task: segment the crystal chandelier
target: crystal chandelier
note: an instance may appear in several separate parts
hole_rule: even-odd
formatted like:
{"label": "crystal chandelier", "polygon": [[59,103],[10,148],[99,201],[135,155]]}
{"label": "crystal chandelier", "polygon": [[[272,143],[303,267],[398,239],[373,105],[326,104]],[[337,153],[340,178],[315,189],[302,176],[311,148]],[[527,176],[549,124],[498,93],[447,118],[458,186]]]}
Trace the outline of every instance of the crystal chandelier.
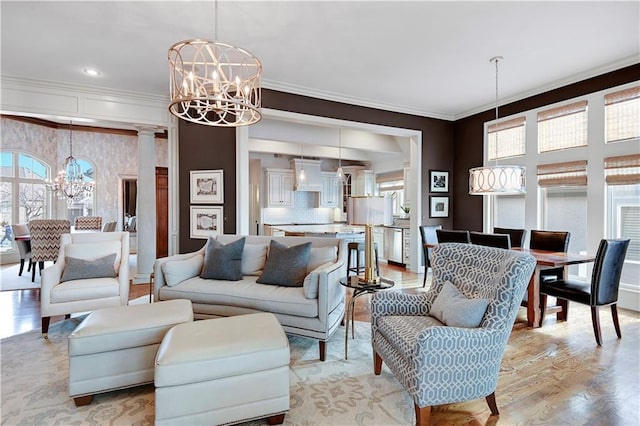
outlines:
{"label": "crystal chandelier", "polygon": [[[169,111],[178,118],[195,123],[213,126],[233,127],[253,124],[261,120],[261,93],[260,78],[262,70],[262,64],[256,57],[246,50],[215,41],[203,39],[192,39],[176,43],[169,49],[168,56],[170,72],[170,100]],[[215,39],[217,40],[218,21],[217,0],[215,6]]]}
{"label": "crystal chandelier", "polygon": [[70,121],[69,128],[69,155],[65,160],[61,169],[53,181],[49,180],[45,181],[45,185],[48,191],[52,192],[58,199],[65,199],[70,204],[81,201],[92,193],[94,189],[94,183],[85,179],[80,166],[77,161],[73,156],[72,151],[72,124]]}
{"label": "crystal chandelier", "polygon": [[[498,140],[497,142],[498,133],[496,133],[496,138],[495,149],[496,147],[495,165],[473,168],[469,172],[469,194],[474,195],[512,195],[521,194],[526,192],[525,179],[526,169],[524,166],[504,165],[498,165],[497,160]],[[497,56],[490,59],[490,62],[495,62],[496,74],[496,98],[495,111],[496,121],[499,117],[498,112],[498,62],[504,58],[501,56]]]}

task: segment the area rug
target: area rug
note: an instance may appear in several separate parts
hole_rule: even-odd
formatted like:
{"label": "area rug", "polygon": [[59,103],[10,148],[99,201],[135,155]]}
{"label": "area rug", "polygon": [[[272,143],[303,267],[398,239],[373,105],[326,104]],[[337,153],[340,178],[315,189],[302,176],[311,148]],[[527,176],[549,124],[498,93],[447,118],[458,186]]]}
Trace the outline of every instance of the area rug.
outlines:
{"label": "area rug", "polygon": [[[49,340],[42,339],[39,331],[33,331],[1,340],[1,425],[152,425],[154,420],[154,386],[149,385],[97,395],[90,406],[76,407],[68,394],[68,364],[67,337],[80,322],[81,316],[52,324],[49,333]],[[318,342],[313,339],[289,336],[291,352],[290,385],[290,411],[285,417],[285,425],[359,425],[363,424],[392,425],[414,424],[413,402],[386,367],[380,377],[373,374],[369,323],[356,322],[356,339],[349,339],[349,360],[344,360],[344,327],[340,327],[327,344],[327,358],[324,363],[318,360]],[[262,425],[265,421],[253,421],[246,425]]]}
{"label": "area rug", "polygon": [[7,291],[40,288],[40,273],[36,274],[35,282],[31,282],[32,273],[27,271],[27,264],[25,264],[22,276],[18,276],[19,268],[19,264],[15,264],[15,265],[8,267],[2,269],[0,284],[0,291]]}

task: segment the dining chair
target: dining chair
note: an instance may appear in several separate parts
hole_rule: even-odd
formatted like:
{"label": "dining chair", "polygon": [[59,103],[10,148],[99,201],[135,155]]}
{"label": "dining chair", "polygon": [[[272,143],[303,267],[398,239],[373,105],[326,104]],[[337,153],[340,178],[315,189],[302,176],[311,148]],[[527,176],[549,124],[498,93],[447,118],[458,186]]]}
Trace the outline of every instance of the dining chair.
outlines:
{"label": "dining chair", "polygon": [[506,234],[496,234],[484,233],[472,231],[470,234],[470,240],[471,244],[481,245],[486,246],[499,248],[506,249],[511,249],[510,235]]}
{"label": "dining chair", "polygon": [[493,233],[498,234],[508,234],[510,237],[511,248],[518,247],[523,247],[527,231],[524,229],[505,228],[499,227],[494,227]]}
{"label": "dining chair", "polygon": [[424,261],[425,267],[424,271],[423,286],[425,288],[426,284],[428,268],[430,267],[430,257],[432,249],[426,246],[429,244],[438,244],[438,239],[436,234],[436,230],[442,229],[442,225],[429,226],[423,225],[419,227],[422,241]]}
{"label": "dining chair", "polygon": [[79,216],[75,218],[74,225],[74,230],[101,230],[102,226],[102,217],[94,216]]}
{"label": "dining chair", "polygon": [[436,231],[438,243],[447,243],[451,242],[458,243],[470,243],[469,231],[463,230],[448,230],[440,229]]}
{"label": "dining chair", "polygon": [[572,279],[562,279],[542,281],[540,286],[542,313],[541,323],[543,321],[546,308],[547,296],[556,297],[561,310],[557,315],[557,319],[566,321],[568,317],[568,311],[569,301],[591,306],[592,323],[596,341],[598,346],[602,346],[602,337],[599,316],[599,307],[609,305],[611,309],[614,327],[618,338],[622,338],[617,311],[618,292],[623,265],[630,239],[604,239],[600,241],[590,282]]}
{"label": "dining chair", "polygon": [[[67,220],[43,219],[30,220],[27,227],[29,227],[33,265],[32,268],[32,282],[34,282],[37,268],[42,273],[45,261],[57,261],[60,244],[60,236],[65,233],[70,233],[70,222]],[[39,265],[36,269],[35,262]]]}
{"label": "dining chair", "polygon": [[117,226],[117,222],[115,221],[107,221],[109,222],[105,222],[102,229],[102,232],[113,232],[115,231]]}
{"label": "dining chair", "polygon": [[29,236],[29,227],[25,224],[12,224],[11,227],[15,242],[19,252],[20,256],[20,261],[19,276],[22,276],[25,260],[29,260],[27,272],[30,272],[32,267],[32,259],[31,244],[30,239],[20,239],[20,237]]}

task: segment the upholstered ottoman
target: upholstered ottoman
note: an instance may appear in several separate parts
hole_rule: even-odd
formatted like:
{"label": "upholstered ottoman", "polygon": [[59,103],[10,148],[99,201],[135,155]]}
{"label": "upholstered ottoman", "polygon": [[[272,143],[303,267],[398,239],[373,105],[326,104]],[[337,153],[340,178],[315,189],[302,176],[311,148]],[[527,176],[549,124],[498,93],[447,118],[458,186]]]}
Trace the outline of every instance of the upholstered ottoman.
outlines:
{"label": "upholstered ottoman", "polygon": [[191,302],[185,298],[151,304],[113,307],[96,310],[89,314],[68,338],[69,366],[69,392],[77,406],[90,404],[93,398],[92,394],[153,382],[155,356],[162,339],[170,328],[177,324],[194,321]]}
{"label": "upholstered ottoman", "polygon": [[195,424],[228,424],[266,417],[270,424],[281,424],[289,407],[289,363],[290,357],[288,341],[276,317],[270,313],[259,313],[205,320],[177,325],[168,332],[158,350],[155,368],[155,425]]}

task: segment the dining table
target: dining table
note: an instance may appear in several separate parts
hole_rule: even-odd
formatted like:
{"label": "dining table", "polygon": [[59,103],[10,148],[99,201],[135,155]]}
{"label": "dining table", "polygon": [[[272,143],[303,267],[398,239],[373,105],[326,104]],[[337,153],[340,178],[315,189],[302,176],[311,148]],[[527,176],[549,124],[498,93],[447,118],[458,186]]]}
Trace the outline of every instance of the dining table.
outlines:
{"label": "dining table", "polygon": [[595,255],[582,254],[565,252],[558,252],[534,249],[520,248],[511,248],[515,250],[530,254],[536,259],[536,267],[529,281],[527,292],[528,297],[527,308],[527,325],[533,328],[537,328],[541,326],[542,310],[540,304],[540,281],[541,271],[547,269],[560,268],[564,268],[565,279],[567,274],[567,266],[585,263],[595,262]]}
{"label": "dining table", "polygon": [[[595,262],[595,255],[582,254],[566,252],[559,252],[515,247],[510,249],[513,250],[528,253],[536,259],[536,267],[529,281],[527,292],[528,299],[527,304],[527,326],[534,328],[538,328],[541,326],[542,312],[540,304],[540,281],[541,271],[547,269],[560,268],[564,268],[565,279],[567,272],[567,266],[585,263]],[[437,243],[427,243],[423,245],[428,248],[433,248],[437,246]],[[551,308],[546,311],[557,311],[557,308]]]}

